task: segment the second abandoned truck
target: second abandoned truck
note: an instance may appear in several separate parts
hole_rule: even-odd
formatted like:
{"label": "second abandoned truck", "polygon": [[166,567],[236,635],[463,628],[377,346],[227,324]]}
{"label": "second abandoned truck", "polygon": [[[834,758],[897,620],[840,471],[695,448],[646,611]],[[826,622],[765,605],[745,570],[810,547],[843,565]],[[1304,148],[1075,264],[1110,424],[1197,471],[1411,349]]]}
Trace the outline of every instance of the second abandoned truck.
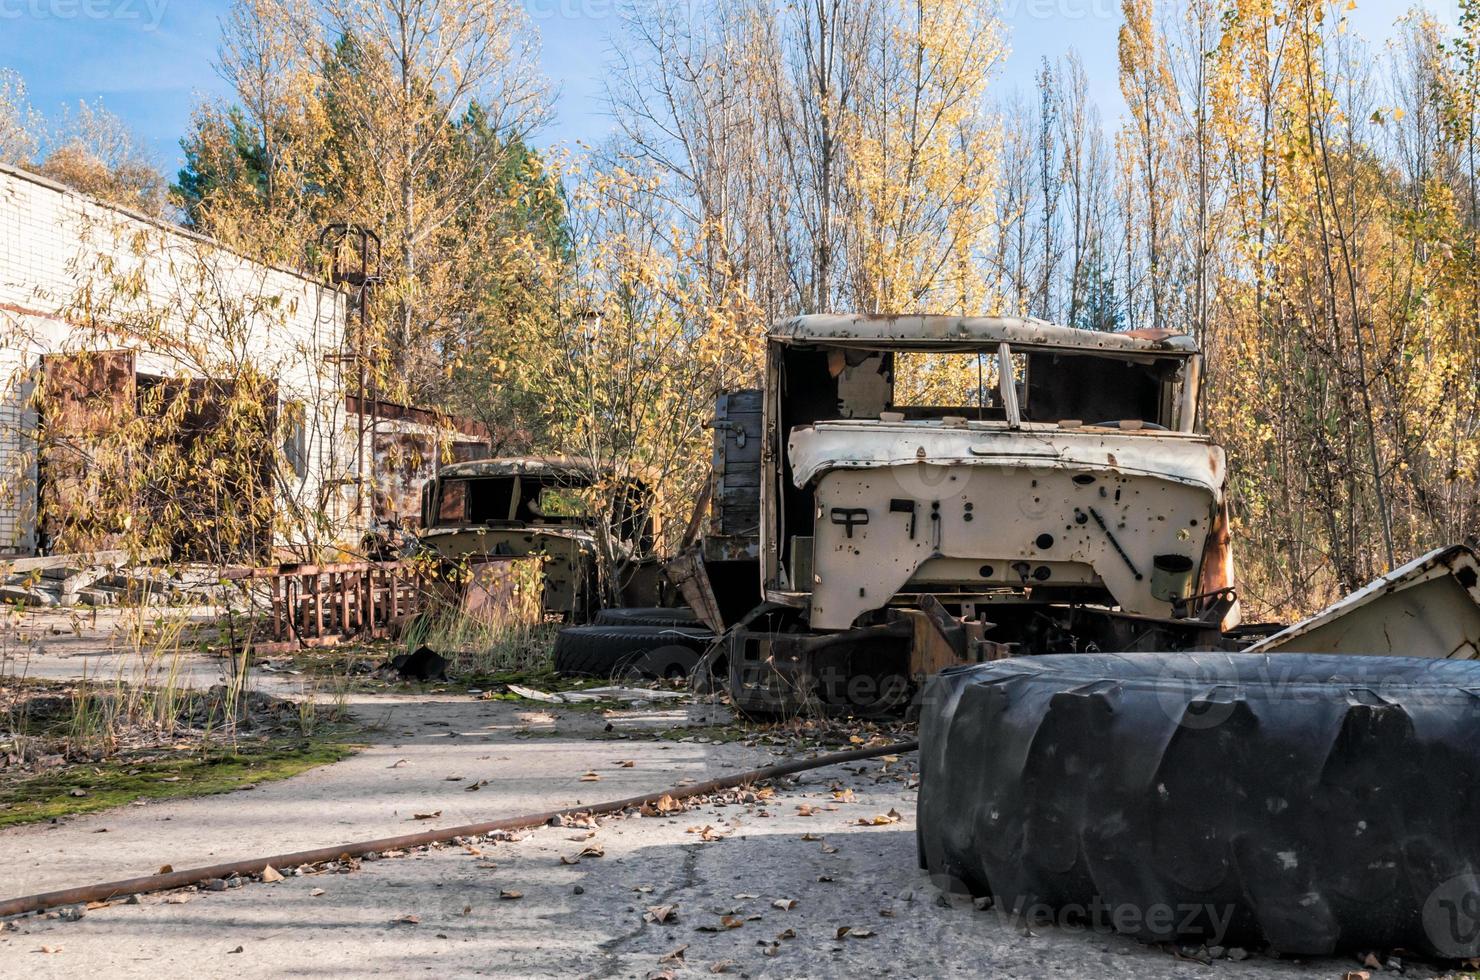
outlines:
{"label": "second abandoned truck", "polygon": [[[703,619],[725,635],[700,665],[726,669],[735,704],[752,713],[789,712],[808,704],[861,712],[894,710],[906,704],[917,681],[949,664],[993,659],[1011,653],[1215,649],[1232,643],[1224,632],[1238,625],[1222,450],[1198,430],[1200,354],[1191,338],[1162,331],[1095,332],[1022,319],[812,315],[781,322],[769,334],[758,453],[751,453],[759,499],[753,566],[762,603],[736,622],[725,621],[724,587],[708,572],[702,543],[672,562],[669,571]],[[716,475],[735,480],[727,441],[746,428],[719,421]],[[730,505],[724,494],[713,494],[717,510]]]}

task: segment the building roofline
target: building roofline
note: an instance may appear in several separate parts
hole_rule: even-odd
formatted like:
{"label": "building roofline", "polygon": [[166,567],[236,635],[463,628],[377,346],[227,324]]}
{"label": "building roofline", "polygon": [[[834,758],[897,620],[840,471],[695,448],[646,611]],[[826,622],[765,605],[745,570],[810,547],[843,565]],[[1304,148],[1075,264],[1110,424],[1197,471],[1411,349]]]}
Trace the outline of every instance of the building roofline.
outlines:
{"label": "building roofline", "polygon": [[155,228],[210,247],[258,266],[293,277],[306,283],[338,292],[331,283],[292,268],[260,261],[207,235],[171,221],[90,195],[29,170],[0,162],[0,173],[62,195],[149,225]]}

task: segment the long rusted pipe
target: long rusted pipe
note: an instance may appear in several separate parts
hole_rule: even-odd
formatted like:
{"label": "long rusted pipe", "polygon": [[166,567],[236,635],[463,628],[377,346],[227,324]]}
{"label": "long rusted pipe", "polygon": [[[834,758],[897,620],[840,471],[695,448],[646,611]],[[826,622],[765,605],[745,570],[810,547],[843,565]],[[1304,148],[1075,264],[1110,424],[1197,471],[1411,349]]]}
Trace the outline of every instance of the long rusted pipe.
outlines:
{"label": "long rusted pipe", "polygon": [[919,742],[911,741],[849,751],[773,765],[681,788],[676,787],[630,798],[386,838],[237,861],[25,896],[0,902],[0,918],[61,906],[110,900],[122,896],[147,893],[183,887],[211,879],[261,873],[265,867],[286,868],[360,856],[372,852],[409,848],[500,831],[512,831],[542,826],[560,818],[582,814],[608,814],[655,802],[665,796],[680,800],[813,769],[917,750]]}

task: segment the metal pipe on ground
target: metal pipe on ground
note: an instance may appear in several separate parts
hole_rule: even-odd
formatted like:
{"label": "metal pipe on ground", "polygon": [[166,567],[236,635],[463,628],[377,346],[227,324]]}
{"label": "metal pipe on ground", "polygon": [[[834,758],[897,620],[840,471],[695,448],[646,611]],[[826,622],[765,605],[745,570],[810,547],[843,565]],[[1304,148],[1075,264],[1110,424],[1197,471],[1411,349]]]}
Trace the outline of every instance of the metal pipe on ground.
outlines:
{"label": "metal pipe on ground", "polygon": [[267,867],[284,868],[362,856],[366,853],[415,847],[494,832],[530,829],[570,816],[610,814],[656,802],[665,796],[681,800],[814,769],[893,754],[901,754],[918,750],[918,740],[848,751],[772,765],[686,787],[674,787],[641,796],[417,833],[236,861],[181,871],[174,871],[20,897],[0,902],[0,918],[41,911],[49,908],[93,902],[184,887],[212,879],[260,873]]}

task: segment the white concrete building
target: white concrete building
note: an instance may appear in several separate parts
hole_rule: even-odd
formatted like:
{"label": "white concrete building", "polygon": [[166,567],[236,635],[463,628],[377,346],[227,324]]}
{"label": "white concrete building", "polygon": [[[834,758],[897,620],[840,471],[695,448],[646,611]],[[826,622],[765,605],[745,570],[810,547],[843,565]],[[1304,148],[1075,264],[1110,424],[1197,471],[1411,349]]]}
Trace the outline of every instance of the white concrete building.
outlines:
{"label": "white concrete building", "polygon": [[[39,379],[80,371],[118,390],[118,403],[133,409],[135,393],[155,384],[238,376],[245,365],[276,383],[279,418],[302,422],[283,426],[285,466],[278,466],[276,547],[356,540],[370,512],[373,489],[360,486],[355,444],[365,426],[347,411],[346,296],[333,287],[294,272],[262,266],[177,226],[94,200],[36,175],[0,165],[0,555],[31,555],[47,545],[37,517],[39,499],[48,499],[47,465],[38,466],[38,412],[33,394]],[[375,432],[399,431],[396,420],[378,420]],[[366,452],[373,452],[375,433],[364,432]],[[458,441],[474,441],[466,426]],[[373,458],[362,470],[374,474]]]}

